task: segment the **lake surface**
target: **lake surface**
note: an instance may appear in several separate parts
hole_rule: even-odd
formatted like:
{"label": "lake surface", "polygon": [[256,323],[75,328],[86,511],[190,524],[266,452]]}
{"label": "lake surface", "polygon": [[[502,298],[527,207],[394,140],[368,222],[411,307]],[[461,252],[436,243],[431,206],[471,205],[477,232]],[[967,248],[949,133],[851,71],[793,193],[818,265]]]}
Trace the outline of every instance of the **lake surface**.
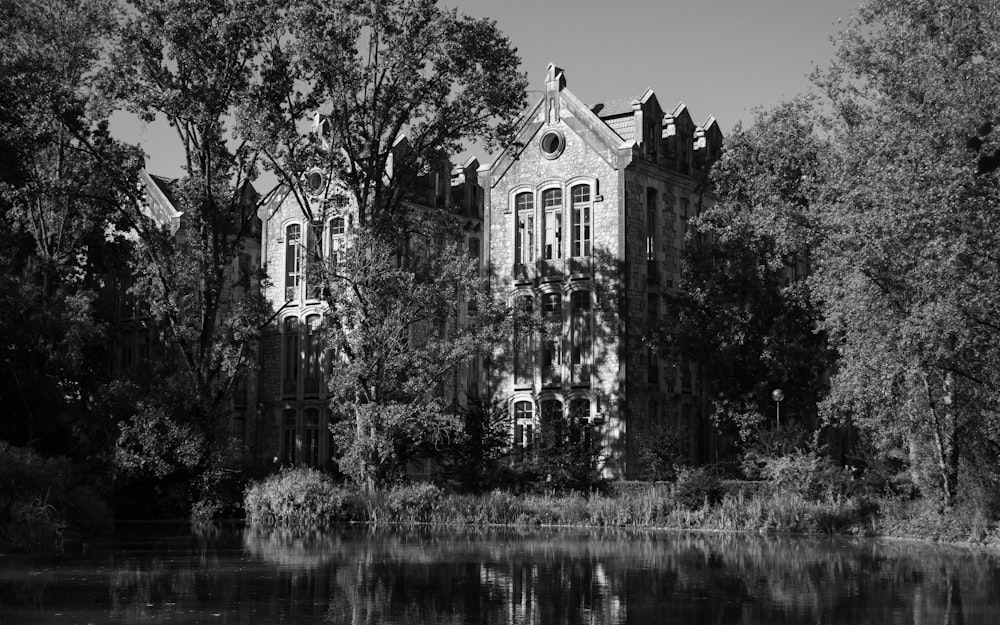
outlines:
{"label": "lake surface", "polygon": [[199,532],[178,525],[134,525],[119,528],[113,538],[85,544],[77,552],[59,556],[0,556],[0,623],[167,623],[534,624],[784,624],[934,624],[965,625],[1000,622],[1000,557],[991,552],[896,542],[744,535],[558,530],[352,530],[305,534],[212,529]]}

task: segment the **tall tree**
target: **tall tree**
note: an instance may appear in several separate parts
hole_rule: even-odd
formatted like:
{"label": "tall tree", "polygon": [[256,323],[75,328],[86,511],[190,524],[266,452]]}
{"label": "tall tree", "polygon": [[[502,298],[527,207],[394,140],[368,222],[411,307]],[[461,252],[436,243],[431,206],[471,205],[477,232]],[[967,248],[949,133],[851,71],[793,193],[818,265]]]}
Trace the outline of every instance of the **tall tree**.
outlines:
{"label": "tall tree", "polygon": [[[349,205],[357,212],[357,224],[346,256],[320,270],[327,302],[326,322],[335,358],[331,383],[334,413],[343,419],[338,429],[344,456],[340,462],[357,482],[372,487],[390,478],[423,443],[433,442],[458,425],[454,407],[443,404],[438,389],[455,373],[486,353],[487,346],[510,329],[508,311],[486,296],[486,283],[457,233],[469,215],[454,214],[469,209],[465,201],[452,206],[449,158],[467,141],[480,140],[489,146],[509,140],[525,99],[525,82],[515,50],[491,20],[471,18],[437,6],[435,0],[309,0],[290,5],[282,12],[285,36],[273,38],[263,54],[261,83],[250,91],[241,118],[243,131],[269,159],[265,166],[275,172],[313,224],[325,222],[328,215]],[[307,202],[303,174],[313,167],[327,173],[327,202]],[[302,133],[303,116],[316,112],[314,132]],[[478,314],[476,324],[464,323],[470,304]],[[478,212],[479,196],[470,200],[474,212]]]}
{"label": "tall tree", "polygon": [[136,276],[135,292],[165,335],[168,367],[159,375],[151,394],[135,404],[133,415],[124,422],[118,450],[119,464],[131,475],[160,479],[173,472],[189,480],[214,479],[228,447],[220,419],[235,377],[245,369],[252,355],[253,342],[265,318],[263,303],[250,291],[242,297],[234,297],[238,257],[246,242],[256,236],[256,199],[247,184],[256,176],[259,153],[240,138],[232,139],[237,110],[252,85],[261,80],[260,59],[268,38],[274,35],[278,3],[243,0],[136,0],[120,5],[115,43],[103,79],[105,94],[146,122],[163,117],[174,128],[184,161],[185,175],[172,190],[180,223],[163,223],[141,209],[141,197],[128,207],[129,226],[137,235],[136,252],[131,270]]}
{"label": "tall tree", "polygon": [[723,157],[713,165],[711,176],[719,201],[693,221],[682,258],[682,279],[678,292],[667,295],[669,320],[659,327],[658,343],[677,360],[696,363],[714,398],[714,418],[727,429],[734,426],[743,441],[751,442],[766,422],[774,423],[772,390],[779,387],[786,392],[782,410],[790,418],[811,425],[817,415],[817,404],[825,392],[824,377],[833,359],[824,334],[816,330],[820,315],[803,280],[817,236],[815,209],[823,178],[824,154],[828,149],[815,132],[816,121],[810,100],[804,98],[785,103],[770,111],[759,111],[751,128],[737,127],[727,139]]}
{"label": "tall tree", "polygon": [[95,303],[105,270],[121,256],[121,242],[107,237],[107,230],[116,223],[124,182],[134,180],[136,154],[109,138],[104,111],[91,82],[111,30],[111,3],[100,0],[6,0],[0,4],[5,26],[0,36],[0,304],[5,312],[0,322],[0,410],[0,436],[16,444],[31,445],[49,452],[69,452],[69,425],[86,411],[102,373],[101,328],[95,318]]}
{"label": "tall tree", "polygon": [[835,162],[822,215],[823,232],[815,281],[828,328],[836,337],[840,358],[828,407],[832,414],[851,414],[886,443],[907,446],[912,462],[930,469],[946,507],[957,502],[961,461],[975,448],[996,457],[998,440],[994,424],[998,397],[1000,350],[997,286],[1000,275],[998,205],[1000,185],[992,164],[1000,138],[993,129],[1000,121],[1000,3],[993,0],[871,0],[863,5],[837,41],[834,64],[815,79],[829,97]]}

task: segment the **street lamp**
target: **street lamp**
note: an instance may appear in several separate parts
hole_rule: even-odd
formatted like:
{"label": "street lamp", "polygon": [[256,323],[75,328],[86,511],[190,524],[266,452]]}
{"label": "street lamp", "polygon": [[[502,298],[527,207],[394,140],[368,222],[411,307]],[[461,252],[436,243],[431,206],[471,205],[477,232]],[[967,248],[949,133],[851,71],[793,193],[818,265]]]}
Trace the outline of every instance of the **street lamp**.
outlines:
{"label": "street lamp", "polygon": [[780,403],[784,398],[784,393],[782,389],[773,389],[771,396],[776,405],[776,417],[777,429],[781,430],[780,429]]}

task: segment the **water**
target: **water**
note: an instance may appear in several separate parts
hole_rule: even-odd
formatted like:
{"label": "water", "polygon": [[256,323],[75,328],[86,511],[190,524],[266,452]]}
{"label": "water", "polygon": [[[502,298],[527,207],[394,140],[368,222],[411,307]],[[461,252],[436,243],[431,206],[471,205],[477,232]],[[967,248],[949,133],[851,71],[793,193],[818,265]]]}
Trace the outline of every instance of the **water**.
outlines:
{"label": "water", "polygon": [[233,530],[193,532],[185,526],[142,525],[120,528],[113,539],[84,545],[80,552],[59,556],[0,556],[0,623],[181,623],[522,624],[784,624],[938,624],[965,625],[1000,622],[1000,556],[989,552],[900,542],[742,535],[556,530],[515,531],[356,530],[300,535]]}

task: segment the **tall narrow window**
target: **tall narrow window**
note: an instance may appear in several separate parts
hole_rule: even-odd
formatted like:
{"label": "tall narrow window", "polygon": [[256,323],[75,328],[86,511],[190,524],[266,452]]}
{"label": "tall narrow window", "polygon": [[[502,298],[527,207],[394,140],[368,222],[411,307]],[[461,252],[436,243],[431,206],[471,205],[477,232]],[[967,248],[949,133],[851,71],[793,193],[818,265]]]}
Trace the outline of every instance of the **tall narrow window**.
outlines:
{"label": "tall narrow window", "polygon": [[515,446],[524,447],[530,447],[533,442],[534,419],[533,410],[533,403],[529,401],[517,401],[513,407],[514,433],[514,442]]}
{"label": "tall narrow window", "polygon": [[304,393],[311,395],[318,395],[321,388],[323,343],[321,329],[321,315],[310,315],[306,320],[305,366],[304,385]]}
{"label": "tall narrow window", "polygon": [[554,399],[541,402],[541,412],[539,426],[544,441],[550,446],[555,446],[564,443],[566,439],[565,422],[562,407],[562,403],[557,400]]}
{"label": "tall narrow window", "polygon": [[320,465],[320,451],[319,446],[320,424],[320,412],[319,408],[306,408],[303,414],[304,418],[303,459],[304,464],[315,467]]}
{"label": "tall narrow window", "polygon": [[343,263],[346,246],[346,234],[345,221],[343,217],[336,217],[330,221],[329,248],[329,259],[332,266],[337,267]]}
{"label": "tall narrow window", "polygon": [[532,193],[526,192],[517,195],[515,199],[516,217],[515,248],[515,264],[522,265],[527,265],[534,261],[534,198]]}
{"label": "tall narrow window", "polygon": [[569,405],[570,433],[570,442],[574,444],[579,444],[588,455],[592,449],[592,443],[593,437],[591,432],[590,403],[589,399],[573,399]]}
{"label": "tall narrow window", "polygon": [[280,462],[284,465],[294,465],[296,462],[297,434],[297,415],[295,409],[285,409],[282,414],[282,420]]}
{"label": "tall narrow window", "polygon": [[302,279],[306,286],[307,298],[312,299],[320,299],[322,292],[322,282],[317,270],[319,265],[322,261],[321,243],[323,238],[323,222],[313,222],[306,230],[306,245],[303,249],[304,262]]}
{"label": "tall narrow window", "polygon": [[544,191],[542,195],[543,211],[543,228],[544,232],[543,255],[543,260],[554,260],[562,258],[562,189],[549,189]]}
{"label": "tall narrow window", "polygon": [[652,188],[647,188],[647,206],[646,237],[647,261],[654,261],[656,257],[656,219],[657,197],[657,191]]}
{"label": "tall narrow window", "polygon": [[681,198],[680,201],[679,215],[681,222],[680,234],[681,238],[681,249],[683,249],[688,229],[688,221],[690,210],[690,201],[686,198]]}
{"label": "tall narrow window", "polygon": [[[530,385],[533,381],[535,363],[533,333],[529,330],[522,327],[515,327],[514,346],[514,360],[513,364],[514,376],[515,385]],[[518,296],[516,303],[521,314],[530,314],[533,309],[533,303],[532,296]]]}
{"label": "tall narrow window", "polygon": [[571,253],[573,257],[586,257],[591,255],[591,198],[589,185],[581,184],[573,187],[571,191],[572,239],[572,246]]}
{"label": "tall narrow window", "polygon": [[283,392],[284,396],[295,396],[297,392],[300,359],[299,346],[298,318],[290,317],[284,320]]}
{"label": "tall narrow window", "polygon": [[571,300],[571,322],[570,326],[572,350],[571,355],[572,383],[576,385],[585,385],[590,383],[590,368],[592,339],[591,329],[592,325],[591,312],[591,292],[584,290],[577,290],[572,293]]}
{"label": "tall narrow window", "polygon": [[561,382],[562,356],[562,293],[546,293],[542,295],[542,312],[545,323],[542,345],[542,383],[546,385],[558,384]]}
{"label": "tall narrow window", "polygon": [[303,269],[303,253],[301,225],[297,224],[292,224],[286,227],[286,255],[285,300],[294,300],[300,298],[299,286],[301,282]]}

